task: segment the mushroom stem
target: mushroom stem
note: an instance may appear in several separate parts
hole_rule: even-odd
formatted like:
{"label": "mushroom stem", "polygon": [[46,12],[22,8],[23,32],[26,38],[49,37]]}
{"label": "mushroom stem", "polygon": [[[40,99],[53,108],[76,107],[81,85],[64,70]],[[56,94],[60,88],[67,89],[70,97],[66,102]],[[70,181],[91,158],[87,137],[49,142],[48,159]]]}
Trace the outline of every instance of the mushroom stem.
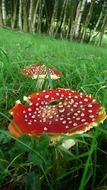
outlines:
{"label": "mushroom stem", "polygon": [[36,84],[36,88],[39,90],[41,90],[45,80],[45,78],[40,78],[38,77]]}
{"label": "mushroom stem", "polygon": [[51,88],[53,88],[52,79],[51,78],[51,74],[48,67],[46,65],[47,76],[49,83],[48,87],[49,86]]}

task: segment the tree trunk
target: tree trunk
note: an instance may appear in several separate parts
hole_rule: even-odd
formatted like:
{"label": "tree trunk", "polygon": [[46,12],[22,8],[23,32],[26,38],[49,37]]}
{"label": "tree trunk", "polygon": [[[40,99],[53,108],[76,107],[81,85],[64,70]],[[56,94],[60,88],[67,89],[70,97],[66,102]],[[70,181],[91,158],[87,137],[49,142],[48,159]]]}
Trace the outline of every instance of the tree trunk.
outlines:
{"label": "tree trunk", "polygon": [[92,17],[93,7],[94,9],[95,0],[91,0],[90,8],[89,9],[86,19],[84,26],[84,28],[83,33],[81,38],[81,42],[83,42],[87,36],[87,31],[89,23]]}
{"label": "tree trunk", "polygon": [[28,31],[28,25],[27,12],[27,0],[22,0],[22,4],[23,16],[23,31],[26,32]]}
{"label": "tree trunk", "polygon": [[18,1],[16,0],[17,1],[13,1],[12,9],[11,12],[12,10],[11,17],[11,27],[14,28],[15,28],[16,24],[17,16],[17,11]]}
{"label": "tree trunk", "polygon": [[101,29],[97,43],[98,46],[101,46],[103,41],[103,38],[106,26],[107,26],[107,14],[105,14],[101,28]]}
{"label": "tree trunk", "polygon": [[41,0],[37,0],[34,11],[32,23],[32,31],[34,34],[37,28],[37,18],[38,14],[39,2]]}
{"label": "tree trunk", "polygon": [[61,13],[58,21],[57,20],[57,24],[54,34],[55,37],[57,35],[58,31],[61,33],[61,28],[63,21],[64,17],[64,13],[67,5],[68,0],[64,0],[62,7]]}
{"label": "tree trunk", "polygon": [[2,13],[2,2],[0,0],[0,26],[3,26]]}
{"label": "tree trunk", "polygon": [[102,9],[99,16],[93,31],[93,33],[90,39],[90,41],[91,43],[96,35],[96,32],[98,27],[101,22],[103,16],[104,6],[102,6]]}
{"label": "tree trunk", "polygon": [[28,20],[29,26],[29,32],[32,32],[33,31],[32,24],[34,11],[34,0],[30,0],[29,14]]}
{"label": "tree trunk", "polygon": [[43,12],[44,4],[44,0],[40,0],[39,3],[38,17],[37,22],[37,32],[40,33],[42,32],[42,24]]}
{"label": "tree trunk", "polygon": [[76,39],[79,37],[80,28],[81,20],[85,5],[86,1],[87,0],[83,0],[79,2],[77,9],[76,17],[74,23],[74,29],[73,34],[73,38]]}
{"label": "tree trunk", "polygon": [[74,18],[76,13],[77,7],[77,3],[75,0],[74,3],[72,1],[70,5],[69,4],[70,8],[70,15],[68,19],[68,27],[66,37],[67,39],[68,37],[71,41],[73,36],[72,33],[73,35],[74,20]]}
{"label": "tree trunk", "polygon": [[19,0],[19,7],[18,20],[18,27],[21,32],[22,30],[22,0]]}
{"label": "tree trunk", "polygon": [[63,19],[63,21],[60,27],[61,29],[60,37],[62,38],[64,34],[65,38],[67,34],[68,25],[67,12],[67,10],[68,0],[67,1],[65,8]]}
{"label": "tree trunk", "polygon": [[2,15],[3,25],[6,26],[6,11],[5,2],[6,4],[5,0],[2,0]]}
{"label": "tree trunk", "polygon": [[48,32],[50,36],[54,36],[54,30],[56,26],[56,22],[55,24],[56,21],[55,20],[58,8],[58,0],[55,0],[55,2],[53,12],[51,19],[51,24],[50,25],[49,32]]}

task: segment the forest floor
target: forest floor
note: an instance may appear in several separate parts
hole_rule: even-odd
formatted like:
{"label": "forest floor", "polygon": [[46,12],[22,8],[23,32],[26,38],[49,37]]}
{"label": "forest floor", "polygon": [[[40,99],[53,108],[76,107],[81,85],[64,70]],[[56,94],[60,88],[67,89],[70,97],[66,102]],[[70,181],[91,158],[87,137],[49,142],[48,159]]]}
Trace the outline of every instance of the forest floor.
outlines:
{"label": "forest floor", "polygon": [[90,94],[100,102],[107,112],[107,53],[106,44],[102,47],[97,47],[93,45],[81,44],[64,40],[59,40],[43,35],[36,35],[26,34],[19,32],[14,32],[10,30],[0,29],[0,189],[5,190],[23,190],[21,189],[30,190],[41,190],[39,189],[48,190],[100,190],[107,189],[107,120],[102,124],[86,133],[86,134],[74,136],[77,140],[77,144],[68,151],[63,148],[59,145],[55,147],[49,147],[49,140],[47,135],[44,135],[38,140],[33,139],[29,136],[24,136],[18,139],[13,138],[8,131],[8,125],[11,120],[11,117],[9,111],[15,104],[18,99],[22,100],[23,96],[27,96],[37,91],[35,85],[36,81],[29,78],[21,74],[20,70],[25,66],[35,63],[42,63],[48,66],[52,66],[59,70],[61,74],[61,78],[52,82],[53,87],[67,88],[84,93]]}

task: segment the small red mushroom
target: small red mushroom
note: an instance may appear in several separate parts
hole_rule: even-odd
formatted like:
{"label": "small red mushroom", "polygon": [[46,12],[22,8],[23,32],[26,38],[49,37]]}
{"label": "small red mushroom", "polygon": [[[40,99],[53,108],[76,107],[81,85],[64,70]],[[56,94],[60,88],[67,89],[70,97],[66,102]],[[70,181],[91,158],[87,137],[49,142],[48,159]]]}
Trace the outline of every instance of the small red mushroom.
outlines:
{"label": "small red mushroom", "polygon": [[[48,75],[46,66],[43,64],[33,64],[29,66],[22,69],[21,72],[23,74],[24,74],[33,79],[38,79],[38,87],[41,87],[43,84],[44,80],[47,76]],[[52,66],[48,67],[49,75],[50,73],[50,78],[54,80],[55,79],[59,79],[60,77],[60,72],[52,67],[50,67]]]}
{"label": "small red mushroom", "polygon": [[42,134],[45,133],[49,134],[52,138],[53,139],[57,139],[63,134],[67,135],[74,134],[83,133],[95,126],[99,123],[104,121],[106,118],[106,114],[103,107],[88,95],[84,95],[81,93],[67,89],[63,89],[57,88],[59,89],[52,89],[33,94],[32,95],[27,97],[27,99],[30,103],[30,105],[23,105],[19,100],[16,104],[10,111],[13,117],[13,121],[9,124],[9,129],[12,134],[17,137],[21,135],[23,133],[30,134],[33,136],[38,137]]}

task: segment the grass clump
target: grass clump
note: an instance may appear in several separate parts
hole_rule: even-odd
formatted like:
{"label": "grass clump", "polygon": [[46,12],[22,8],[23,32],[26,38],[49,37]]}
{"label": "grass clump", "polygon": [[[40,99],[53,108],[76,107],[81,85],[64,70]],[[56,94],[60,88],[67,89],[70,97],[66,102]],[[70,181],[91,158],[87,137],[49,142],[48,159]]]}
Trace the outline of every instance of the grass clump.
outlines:
{"label": "grass clump", "polygon": [[37,91],[35,81],[22,75],[20,71],[23,67],[35,63],[42,63],[48,66],[53,66],[61,72],[61,78],[51,84],[55,87],[68,88],[82,92],[91,94],[104,106],[107,112],[107,68],[106,64],[107,56],[106,49],[97,47],[90,45],[79,44],[62,40],[58,40],[44,36],[26,34],[0,29],[0,105],[0,179],[0,188],[4,190],[24,189],[41,190],[39,189],[48,190],[66,190],[102,190],[101,187],[107,187],[107,169],[106,165],[107,161],[107,152],[106,148],[107,138],[107,121],[85,134],[73,136],[77,141],[76,145],[69,151],[61,147],[60,144],[54,147],[49,146],[49,139],[48,135],[43,135],[38,139],[33,139],[32,137],[24,135],[18,139],[16,139],[9,134],[7,127],[11,119],[10,115],[8,112],[18,99],[22,100],[23,96],[27,96]]}

